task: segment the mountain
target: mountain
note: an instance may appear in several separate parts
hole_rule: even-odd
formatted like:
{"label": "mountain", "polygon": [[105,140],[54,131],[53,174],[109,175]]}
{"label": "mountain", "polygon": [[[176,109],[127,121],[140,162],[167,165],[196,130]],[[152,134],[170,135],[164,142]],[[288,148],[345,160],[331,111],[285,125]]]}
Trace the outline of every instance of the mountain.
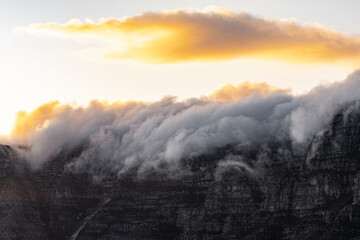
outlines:
{"label": "mountain", "polygon": [[360,111],[351,106],[346,107],[335,116],[330,124],[317,133],[308,146],[295,146],[289,142],[270,142],[265,146],[229,146],[216,150],[213,154],[197,156],[182,161],[184,173],[171,176],[162,172],[150,172],[140,178],[135,172],[119,178],[112,176],[99,180],[87,173],[76,173],[66,170],[65,165],[81,153],[82,149],[78,148],[63,152],[44,165],[42,169],[33,171],[13,148],[5,145],[0,145],[0,239],[179,239],[360,239]]}

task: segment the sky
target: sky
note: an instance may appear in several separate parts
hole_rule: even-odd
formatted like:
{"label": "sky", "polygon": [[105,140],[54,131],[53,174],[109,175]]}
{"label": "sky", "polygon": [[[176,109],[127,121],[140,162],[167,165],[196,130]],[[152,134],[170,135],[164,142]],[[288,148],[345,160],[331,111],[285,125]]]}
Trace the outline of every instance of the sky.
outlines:
{"label": "sky", "polygon": [[[57,100],[63,103],[86,104],[93,99],[113,101],[139,100],[148,101],[156,101],[167,95],[177,96],[181,99],[211,95],[213,91],[227,84],[237,85],[246,81],[253,82],[262,82],[286,89],[291,89],[296,94],[304,93],[320,83],[324,84],[343,79],[357,68],[357,63],[350,55],[357,56],[357,42],[357,37],[360,32],[360,17],[357,11],[360,6],[360,1],[241,1],[237,0],[219,1],[194,0],[190,1],[142,1],[90,0],[36,1],[22,0],[17,1],[1,0],[0,5],[0,82],[1,86],[0,105],[3,115],[0,119],[0,134],[9,134],[18,110],[29,111],[46,102]],[[69,32],[68,20],[79,19],[84,22],[94,22],[92,26],[101,26],[100,18],[115,19],[121,24],[124,19],[130,19],[137,24],[135,15],[146,16],[139,19],[157,24],[158,35],[151,35],[156,41],[145,48],[139,48],[134,38],[146,41],[147,33],[154,30],[147,25],[141,25],[145,32],[137,31],[138,25],[127,31],[111,31],[99,29],[83,34]],[[225,45],[229,45],[232,39],[242,39],[243,35],[238,36],[232,27],[242,24],[246,27],[252,26],[251,17],[264,22],[272,32],[285,36],[281,39],[255,31],[258,35],[247,34],[249,43],[254,42],[264,46],[260,52],[245,52],[237,45],[225,55],[216,53],[218,45],[217,36],[224,36]],[[319,46],[335,46],[335,52],[324,50],[327,58],[333,57],[336,61],[323,61],[321,53],[308,59],[291,58],[292,54],[301,55],[302,49],[291,47],[300,43],[307,52]],[[204,9],[209,6],[223,7],[235,14],[242,12],[250,14],[250,18],[237,18],[228,22],[224,14],[220,13],[209,19],[204,14]],[[177,57],[164,51],[173,47],[165,36],[170,33],[170,39],[180,39],[172,31],[184,33],[180,37],[181,46],[173,49]],[[184,12],[176,12],[160,21],[163,11],[173,11],[186,8],[199,13],[196,17]],[[297,31],[308,37],[290,37],[288,23],[295,23],[300,27]],[[290,51],[279,55],[279,48],[276,42],[284,42]],[[119,55],[116,50],[121,47],[132,50],[127,54]],[[285,22],[285,26],[278,30],[271,21]],[[125,39],[131,43],[125,46],[119,46],[119,39]],[[172,23],[172,19],[187,24],[164,25],[164,23]],[[322,41],[313,41],[319,30],[322,37]],[[195,48],[184,57],[178,54],[188,51],[189,46]],[[199,42],[209,44],[199,45],[193,44],[194,35]],[[330,29],[337,34],[331,34],[318,29]],[[110,51],[116,57],[102,57]],[[155,16],[141,15],[145,12],[153,12]],[[339,42],[349,44],[335,45]],[[204,31],[208,25],[210,30]]]}

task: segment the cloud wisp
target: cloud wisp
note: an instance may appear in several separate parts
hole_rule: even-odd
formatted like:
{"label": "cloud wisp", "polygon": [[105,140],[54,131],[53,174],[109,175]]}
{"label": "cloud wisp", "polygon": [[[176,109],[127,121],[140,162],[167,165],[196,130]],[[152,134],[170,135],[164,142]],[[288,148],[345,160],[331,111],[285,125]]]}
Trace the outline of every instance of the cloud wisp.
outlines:
{"label": "cloud wisp", "polygon": [[35,31],[53,32],[60,36],[70,36],[75,38],[90,37],[106,40],[101,42],[108,50],[103,54],[109,58],[132,59],[153,63],[167,63],[197,61],[218,61],[239,58],[248,58],[278,60],[301,63],[325,63],[341,61],[357,65],[360,55],[360,38],[343,34],[317,25],[302,25],[293,21],[270,19],[266,19],[243,12],[237,13],[224,8],[211,7],[201,11],[185,9],[173,11],[155,12],[148,12],[138,15],[121,19],[115,18],[101,20],[97,23],[89,20],[83,22],[79,20],[74,19],[65,24],[51,23],[32,24],[29,28],[30,32]]}
{"label": "cloud wisp", "polygon": [[[74,172],[85,172],[98,176],[109,174],[120,176],[134,170],[139,174],[153,170],[165,169],[168,173],[181,171],[181,161],[204,154],[211,154],[226,146],[254,146],[260,148],[270,142],[290,142],[294,145],[306,145],[333,117],[345,104],[360,98],[360,72],[355,72],[344,81],[317,87],[305,95],[294,96],[286,91],[276,91],[261,95],[261,89],[254,88],[251,94],[241,95],[235,100],[232,92],[229,101],[218,101],[211,98],[191,99],[180,101],[170,97],[152,103],[140,102],[110,103],[94,101],[86,107],[62,104],[50,102],[29,113],[23,112],[19,114],[13,133],[7,140],[15,149],[19,144],[27,147],[17,150],[35,170],[39,168],[63,151],[76,149],[81,146],[82,152],[67,165],[67,169]],[[235,168],[243,166],[230,161]],[[229,92],[224,90],[223,97]]]}
{"label": "cloud wisp", "polygon": [[224,86],[220,89],[216,90],[211,93],[210,98],[215,101],[223,102],[234,101],[244,98],[253,94],[259,94],[263,96],[265,96],[271,93],[289,93],[292,91],[285,89],[280,89],[274,86],[272,86],[264,82],[260,83],[256,82],[247,82],[247,81],[235,86],[231,85],[233,84],[228,84]]}

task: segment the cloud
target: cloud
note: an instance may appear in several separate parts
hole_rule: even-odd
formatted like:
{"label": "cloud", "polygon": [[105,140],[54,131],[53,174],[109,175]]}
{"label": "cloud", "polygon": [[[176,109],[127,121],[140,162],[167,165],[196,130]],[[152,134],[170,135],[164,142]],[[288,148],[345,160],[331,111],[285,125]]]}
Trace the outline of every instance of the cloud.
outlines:
{"label": "cloud", "polygon": [[61,102],[53,101],[40,106],[35,110],[29,113],[20,110],[17,114],[15,123],[11,135],[16,138],[20,141],[25,139],[29,137],[29,135],[37,130],[39,130],[44,127],[46,127],[46,125],[52,118],[56,111],[56,109]]}
{"label": "cloud", "polygon": [[244,82],[236,86],[231,85],[233,84],[228,84],[222,87],[221,89],[213,91],[210,96],[212,100],[221,102],[234,101],[238,100],[251,95],[254,94],[259,94],[264,96],[269,94],[272,93],[289,93],[290,91],[291,90],[280,89],[274,86],[268,85],[267,83],[261,82],[263,83],[251,82]]}
{"label": "cloud", "polygon": [[241,156],[233,155],[228,155],[230,156],[226,156],[223,160],[219,161],[218,166],[215,172],[215,178],[219,181],[221,181],[223,176],[227,171],[232,170],[234,170],[241,174],[249,176],[255,178],[259,177],[259,172],[255,171],[258,170],[254,168],[248,164],[243,160]]}
{"label": "cloud", "polygon": [[360,54],[360,38],[346,35],[318,25],[301,25],[293,21],[270,19],[263,18],[246,13],[236,13],[224,8],[211,7],[201,11],[185,9],[175,11],[149,12],[134,16],[120,19],[114,18],[102,20],[96,23],[89,21],[84,22],[74,19],[65,24],[49,23],[35,24],[30,26],[30,32],[42,31],[55,33],[59,35],[80,38],[84,36],[107,39],[101,43],[111,50],[103,54],[111,58],[132,59],[155,63],[167,63],[197,61],[218,61],[239,58],[250,58],[279,60],[302,63],[315,63],[345,61],[357,65]]}
{"label": "cloud", "polygon": [[[172,97],[165,98],[160,101],[151,103],[139,102],[119,102],[110,104],[105,102],[93,101],[87,106],[68,105],[50,102],[29,113],[23,112],[18,115],[13,134],[8,140],[19,153],[34,169],[38,169],[62,152],[81,148],[80,154],[66,165],[66,170],[74,172],[86,172],[98,177],[113,175],[120,177],[134,170],[140,175],[150,171],[164,171],[170,174],[182,171],[182,160],[205,154],[209,155],[226,146],[248,146],[259,149],[272,142],[284,143],[285,151],[289,143],[307,147],[313,137],[325,126],[330,123],[334,115],[343,108],[345,104],[352,103],[360,97],[360,71],[349,76],[346,80],[332,84],[319,86],[304,95],[294,96],[285,91],[275,91],[268,95],[252,94],[235,101],[215,101],[210,98],[192,99],[178,101]],[[233,159],[226,159],[218,167],[223,168],[229,165],[233,168],[250,171],[244,163],[238,163]],[[26,146],[17,149],[18,145]]]}

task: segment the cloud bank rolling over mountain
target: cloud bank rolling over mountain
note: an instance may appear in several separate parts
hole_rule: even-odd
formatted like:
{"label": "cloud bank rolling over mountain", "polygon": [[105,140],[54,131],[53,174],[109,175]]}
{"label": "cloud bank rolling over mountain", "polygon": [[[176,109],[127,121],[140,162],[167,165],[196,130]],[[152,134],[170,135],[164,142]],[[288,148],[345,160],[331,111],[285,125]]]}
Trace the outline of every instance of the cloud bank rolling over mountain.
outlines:
{"label": "cloud bank rolling over mountain", "polygon": [[[67,169],[76,172],[87,172],[99,177],[109,173],[121,176],[129,171],[135,170],[140,174],[151,170],[164,169],[170,173],[181,171],[181,159],[188,159],[204,154],[211,154],[226,146],[251,146],[260,148],[271,142],[290,142],[295,146],[307,145],[323,126],[331,121],[335,113],[341,109],[343,105],[360,97],[360,72],[355,72],[343,81],[317,87],[305,95],[294,96],[287,91],[272,87],[273,91],[268,91],[270,86],[263,84],[253,84],[250,92],[248,82],[237,86],[228,86],[214,92],[210,97],[196,98],[180,101],[173,97],[167,97],[157,102],[137,102],[111,103],[93,101],[86,107],[50,102],[29,113],[19,112],[12,135],[2,141],[15,147],[20,145],[27,146],[17,150],[34,169],[39,169],[45,163],[63,151],[71,150],[83,145],[82,153],[67,164]],[[220,100],[212,96],[223,96]],[[238,98],[234,97],[237,90]],[[227,165],[223,162],[221,167]]]}

